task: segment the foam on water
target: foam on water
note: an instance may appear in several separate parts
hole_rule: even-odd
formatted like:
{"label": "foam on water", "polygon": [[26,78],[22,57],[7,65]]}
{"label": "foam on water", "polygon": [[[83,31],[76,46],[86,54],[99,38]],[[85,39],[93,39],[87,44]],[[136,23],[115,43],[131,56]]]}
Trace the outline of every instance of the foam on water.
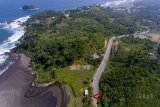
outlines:
{"label": "foam on water", "polygon": [[[32,11],[33,10],[39,10],[39,8],[34,8],[36,9],[27,9]],[[20,10],[24,10],[21,8],[23,7],[19,8]]]}
{"label": "foam on water", "polygon": [[[12,32],[12,35],[10,37],[9,36],[7,40],[3,41],[2,45],[1,43],[0,46],[0,65],[1,65],[5,62],[8,57],[9,56],[5,55],[6,52],[10,52],[14,47],[15,49],[15,44],[19,42],[17,41],[24,35],[25,31],[25,27],[21,25],[29,19],[29,16],[25,16],[27,17],[22,17],[15,20],[11,21],[7,23],[8,22],[2,23],[0,23],[0,26],[4,29],[8,30],[8,31]],[[2,72],[1,70],[0,72]]]}
{"label": "foam on water", "polygon": [[7,67],[0,71],[0,75],[4,73],[12,64],[14,62],[10,62]]}
{"label": "foam on water", "polygon": [[5,55],[0,55],[0,64],[1,64],[9,57]]}

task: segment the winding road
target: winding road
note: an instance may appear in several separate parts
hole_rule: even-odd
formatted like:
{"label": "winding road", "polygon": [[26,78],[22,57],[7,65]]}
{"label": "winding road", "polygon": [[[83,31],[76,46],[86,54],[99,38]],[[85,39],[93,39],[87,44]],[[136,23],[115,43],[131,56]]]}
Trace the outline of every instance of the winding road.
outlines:
{"label": "winding road", "polygon": [[[95,96],[98,92],[99,94],[100,89],[99,91],[99,85],[101,77],[106,67],[110,57],[113,44],[113,42],[117,39],[115,38],[119,38],[128,37],[130,35],[121,35],[123,36],[119,36],[110,38],[109,42],[108,43],[106,51],[104,57],[101,62],[101,63],[97,69],[95,74],[92,80],[93,80],[91,84],[93,89],[93,93]],[[97,102],[94,98],[94,105],[97,107]],[[149,31],[143,31],[145,32],[141,32],[140,34],[146,33]],[[134,33],[133,35],[135,35]]]}
{"label": "winding road", "polygon": [[[120,38],[125,37],[125,35],[123,36],[114,37],[110,38],[108,45],[107,44],[107,48],[103,59],[101,62],[101,63],[96,71],[95,76],[94,74],[93,80],[91,84],[93,89],[93,93],[94,95],[98,93],[99,91],[99,85],[101,77],[104,71],[109,60],[109,56],[110,57],[113,44],[113,42],[117,39],[115,38]],[[97,103],[96,105],[97,101],[95,100],[94,99],[94,103],[96,107],[97,107]]]}

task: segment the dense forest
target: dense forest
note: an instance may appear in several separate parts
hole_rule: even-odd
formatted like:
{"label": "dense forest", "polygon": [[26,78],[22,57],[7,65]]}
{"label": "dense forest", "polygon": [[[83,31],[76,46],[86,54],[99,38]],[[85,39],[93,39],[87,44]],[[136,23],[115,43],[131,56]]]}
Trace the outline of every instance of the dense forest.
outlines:
{"label": "dense forest", "polygon": [[[130,36],[128,37],[127,37],[117,41],[119,44],[118,51],[113,49],[111,59],[108,66],[107,67],[104,74],[101,79],[100,88],[104,94],[103,98],[102,103],[100,103],[102,107],[159,107],[160,103],[160,90],[159,92],[160,86],[160,45],[156,43],[154,43],[146,39],[141,39]],[[159,11],[160,9],[159,2],[156,0],[152,0],[148,1],[141,1],[134,5],[137,5],[131,9],[132,13],[132,16],[137,18],[137,20],[140,19],[139,22],[147,31],[156,32],[154,31],[159,32],[160,28],[160,21],[159,23],[160,17]]]}
{"label": "dense forest", "polygon": [[119,47],[117,51],[113,51],[111,59],[109,64],[101,80],[100,87],[104,94],[103,100],[101,104],[102,104],[102,107],[158,107],[160,104],[160,64],[158,55],[156,59],[154,58],[149,54],[152,50],[154,45],[155,44],[148,40],[144,40],[137,38],[131,37],[127,37],[118,41],[119,43]]}
{"label": "dense forest", "polygon": [[139,22],[133,17],[126,13],[122,14],[114,12],[109,8],[104,8],[97,6],[92,6],[90,7],[86,7],[78,8],[74,10],[58,11],[47,11],[34,15],[27,21],[26,26],[26,31],[25,35],[21,40],[20,44],[17,45],[16,52],[22,52],[31,57],[32,61],[33,68],[39,73],[39,79],[41,83],[52,81],[56,77],[55,73],[55,69],[60,68],[64,68],[77,62],[79,63],[88,64],[95,66],[99,64],[100,59],[94,60],[92,57],[95,52],[99,55],[103,54],[104,50],[104,41],[111,36],[116,35],[131,34],[142,28],[136,24]]}

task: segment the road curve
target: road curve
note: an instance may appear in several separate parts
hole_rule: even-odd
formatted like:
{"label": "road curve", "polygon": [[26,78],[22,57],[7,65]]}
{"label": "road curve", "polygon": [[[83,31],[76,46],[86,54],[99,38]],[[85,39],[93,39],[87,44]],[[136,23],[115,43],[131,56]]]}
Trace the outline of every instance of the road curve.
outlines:
{"label": "road curve", "polygon": [[[93,90],[94,95],[98,93],[96,92],[99,92],[99,83],[102,75],[104,71],[109,60],[109,58],[110,56],[113,43],[116,39],[116,37],[111,37],[113,38],[110,38],[109,42],[107,46],[107,47],[103,60],[102,59],[101,63],[96,71],[95,75],[94,75],[92,83],[91,83]],[[94,102],[97,107],[96,101],[95,99]]]}

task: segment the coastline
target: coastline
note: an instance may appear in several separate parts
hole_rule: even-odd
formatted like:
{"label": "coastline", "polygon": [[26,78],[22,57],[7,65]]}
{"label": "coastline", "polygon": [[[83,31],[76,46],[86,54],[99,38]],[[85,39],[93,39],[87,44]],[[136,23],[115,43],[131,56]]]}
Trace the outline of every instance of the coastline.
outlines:
{"label": "coastline", "polygon": [[[8,66],[2,69],[1,70],[1,65],[10,57],[4,53],[8,52],[12,52],[10,51],[15,48],[17,43],[19,43],[19,39],[20,39],[24,36],[25,30],[25,28],[24,23],[31,17],[29,16],[24,16],[26,17],[21,17],[14,20],[8,21],[9,22],[0,23],[0,26],[4,26],[1,28],[4,29],[9,30],[7,31],[14,33],[4,41],[1,43],[0,44],[0,75],[7,70]],[[101,5],[103,7],[115,7],[121,4],[124,4],[128,1],[126,0],[116,0],[114,1],[109,1]],[[135,0],[131,0],[130,3],[137,1]],[[10,63],[12,63],[11,61]]]}
{"label": "coastline", "polygon": [[[30,66],[30,59],[24,55],[22,54],[16,58],[14,62],[11,62],[11,64],[9,67],[7,66],[4,73],[0,73],[0,83],[2,84],[0,87],[0,102],[3,106],[4,107],[18,106],[23,107],[38,107],[36,106],[41,107],[67,107],[68,99],[66,92],[63,85],[59,82],[55,82],[50,84],[35,84],[35,82],[34,82],[37,77],[37,73],[34,73],[29,66]],[[23,26],[22,28],[22,24],[25,22],[22,23],[21,21],[17,21],[18,23],[16,27],[14,26],[14,22],[11,21],[6,24],[11,25],[4,28],[7,29],[14,29],[11,31],[15,31],[17,27],[19,31],[20,29],[21,31],[20,35],[17,37],[17,32],[12,36],[8,38],[9,42],[7,41],[9,43],[13,43],[12,48],[9,48],[5,53],[10,51],[15,48],[15,44],[19,42],[17,41],[23,36],[25,32],[25,27]],[[0,56],[6,54],[2,53],[4,54],[0,54]],[[17,38],[16,39],[14,38],[13,37],[13,36]],[[10,102],[12,103],[8,103],[8,101]]]}
{"label": "coastline", "polygon": [[[1,61],[0,64],[0,85],[1,83],[0,90],[0,102],[3,106],[4,107],[18,107],[16,106],[25,107],[67,107],[68,101],[69,103],[69,98],[66,92],[65,87],[63,84],[57,81],[47,84],[39,84],[35,83],[35,78],[36,80],[38,74],[32,71],[31,67],[30,66],[30,58],[29,58],[23,54],[17,55],[17,54],[12,52],[12,51],[15,47],[18,42],[19,44],[19,40],[23,37],[25,32],[25,28],[24,23],[31,17],[27,16],[26,17],[22,17],[15,20],[9,21],[4,23],[0,23],[1,27],[2,25],[4,27],[2,28],[10,31],[14,33],[6,40],[1,44],[0,45],[0,51],[1,49],[0,56]],[[43,102],[46,101],[48,102]]]}
{"label": "coastline", "polygon": [[28,67],[30,63],[29,62],[29,58],[22,54],[20,55],[18,55],[18,56],[13,64],[9,67],[7,71],[3,73],[0,77],[0,102],[3,106],[4,107],[18,107],[16,106],[25,107],[57,107],[66,107],[68,102],[67,101],[68,96],[66,94],[64,86],[59,82],[54,82],[53,84],[43,87],[42,86],[37,84],[33,86],[32,85],[35,79],[33,75],[32,76],[32,72]]}
{"label": "coastline", "polygon": [[19,39],[21,39],[25,32],[25,28],[24,24],[30,17],[31,16],[27,16],[25,17],[21,17],[17,19],[10,21],[2,23],[0,23],[1,24],[1,28],[6,30],[7,31],[11,32],[11,36],[10,36],[5,40],[1,43],[0,44],[0,75],[8,69],[8,68],[12,63],[10,56],[11,54],[12,56],[12,52],[11,50],[15,48],[17,43],[19,43]]}

